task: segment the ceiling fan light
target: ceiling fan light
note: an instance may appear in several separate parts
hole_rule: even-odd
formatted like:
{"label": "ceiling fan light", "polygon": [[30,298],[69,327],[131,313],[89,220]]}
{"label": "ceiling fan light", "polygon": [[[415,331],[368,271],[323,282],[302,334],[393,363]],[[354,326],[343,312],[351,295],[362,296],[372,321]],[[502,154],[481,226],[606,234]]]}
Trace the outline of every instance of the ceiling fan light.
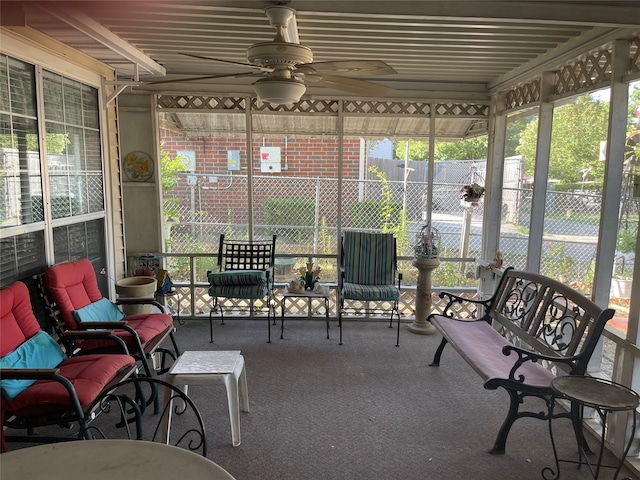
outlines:
{"label": "ceiling fan light", "polygon": [[298,102],[306,90],[306,86],[303,82],[296,79],[265,78],[257,81],[254,85],[255,91],[260,101],[275,104],[292,104]]}

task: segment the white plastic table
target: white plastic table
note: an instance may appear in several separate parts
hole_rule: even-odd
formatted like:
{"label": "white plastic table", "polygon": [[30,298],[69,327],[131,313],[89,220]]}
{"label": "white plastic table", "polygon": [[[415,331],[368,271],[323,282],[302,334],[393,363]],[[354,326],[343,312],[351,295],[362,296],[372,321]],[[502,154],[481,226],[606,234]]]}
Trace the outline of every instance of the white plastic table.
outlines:
{"label": "white plastic table", "polygon": [[196,480],[234,480],[233,476],[217,464],[198,454],[185,449],[161,443],[136,440],[81,440],[40,445],[3,453],[0,458],[2,479],[52,480],[112,480],[116,479],[161,480],[191,479]]}
{"label": "white plastic table", "polygon": [[[189,385],[202,385],[223,384],[226,388],[231,428],[233,446],[239,446],[241,442],[239,409],[241,403],[242,411],[249,412],[249,403],[244,359],[240,351],[185,351],[176,361],[167,374],[167,381],[178,387],[187,395]],[[164,418],[164,428],[163,437],[166,443],[170,437],[171,419],[171,407]]]}

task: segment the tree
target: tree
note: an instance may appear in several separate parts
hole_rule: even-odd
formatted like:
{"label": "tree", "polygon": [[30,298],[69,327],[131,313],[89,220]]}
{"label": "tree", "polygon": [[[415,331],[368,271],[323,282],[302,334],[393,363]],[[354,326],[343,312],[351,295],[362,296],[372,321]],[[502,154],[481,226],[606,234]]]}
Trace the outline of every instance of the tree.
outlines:
{"label": "tree", "polygon": [[[487,155],[487,147],[488,141],[486,135],[465,140],[447,142],[441,141],[436,142],[434,149],[434,161],[455,160],[463,160],[486,159]],[[420,161],[428,161],[429,157],[429,146],[428,141],[423,141],[409,140],[409,160]],[[396,141],[394,147],[394,157],[400,159],[405,159],[407,141]]]}
{"label": "tree", "polygon": [[[588,178],[596,185],[602,185],[604,173],[604,162],[599,160],[600,145],[607,137],[607,132],[609,105],[589,95],[584,95],[577,98],[575,102],[558,107],[554,110],[549,171],[549,177],[559,181],[557,188],[562,189],[577,188],[583,180],[583,172],[589,168]],[[524,156],[525,174],[533,176],[535,165],[538,122],[537,118],[524,128],[517,151]]]}
{"label": "tree", "polygon": [[[67,134],[59,134],[47,133],[46,138],[47,152],[50,154],[63,154],[70,141]],[[18,143],[17,135],[4,135],[0,135],[0,148],[18,148]],[[27,151],[36,152],[40,150],[38,144],[38,136],[34,133],[28,133],[26,136],[26,143]]]}
{"label": "tree", "polygon": [[461,141],[449,142],[437,142],[434,151],[434,157],[435,161],[454,160],[482,160],[487,158],[488,144],[488,136],[480,136]]}

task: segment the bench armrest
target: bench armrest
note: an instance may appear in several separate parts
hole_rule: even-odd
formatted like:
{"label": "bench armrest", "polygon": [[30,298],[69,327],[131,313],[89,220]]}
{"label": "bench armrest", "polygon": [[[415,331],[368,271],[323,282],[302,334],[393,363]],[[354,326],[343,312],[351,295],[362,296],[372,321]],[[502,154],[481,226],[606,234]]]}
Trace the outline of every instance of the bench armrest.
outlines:
{"label": "bench armrest", "polygon": [[488,315],[493,299],[482,300],[472,299],[454,294],[450,292],[443,291],[439,293],[439,298],[443,299],[446,297],[448,298],[447,302],[443,310],[442,315],[447,317],[454,318],[454,314],[451,310],[451,307],[455,304],[469,303],[484,307],[484,316],[473,319],[474,321],[480,319],[487,321],[491,321]]}
{"label": "bench armrest", "polygon": [[513,351],[518,357],[510,371],[509,376],[509,380],[525,381],[524,377],[521,375],[516,376],[517,371],[521,366],[527,362],[537,362],[546,361],[565,364],[571,366],[582,356],[578,355],[564,357],[545,355],[537,352],[510,345],[507,345],[502,348],[502,354],[509,357]]}

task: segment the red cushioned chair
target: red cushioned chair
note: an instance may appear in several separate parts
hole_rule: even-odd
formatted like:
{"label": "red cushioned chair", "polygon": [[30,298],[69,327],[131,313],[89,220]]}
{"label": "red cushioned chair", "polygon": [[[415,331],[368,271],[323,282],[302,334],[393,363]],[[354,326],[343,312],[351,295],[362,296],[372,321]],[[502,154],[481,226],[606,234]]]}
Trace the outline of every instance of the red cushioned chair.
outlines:
{"label": "red cushioned chair", "polygon": [[[165,359],[167,355],[175,360],[180,353],[174,335],[175,329],[172,316],[166,313],[145,313],[126,316],[122,321],[77,322],[74,312],[104,299],[99,289],[96,276],[92,263],[87,259],[58,264],[48,268],[40,279],[40,284],[44,302],[54,321],[54,329],[64,340],[64,333],[81,329],[109,328],[124,341],[132,355],[142,362],[146,375],[151,377],[151,368],[148,363],[151,355],[157,352],[162,354],[161,373],[166,370]],[[114,351],[114,344],[103,340],[81,339],[74,341],[73,347],[83,353],[108,353]],[[160,346],[168,336],[172,341],[173,351]],[[151,300],[135,300],[136,303],[149,303],[155,305],[162,312],[163,308],[158,302]]]}
{"label": "red cushioned chair", "polygon": [[[69,333],[69,335],[84,339],[101,337],[123,353],[103,355],[98,354],[69,357],[52,337],[42,330],[33,313],[28,290],[23,282],[15,282],[0,291],[0,388],[2,395],[0,402],[1,426],[17,429],[28,429],[25,435],[15,435],[5,432],[4,428],[0,431],[2,451],[6,451],[5,440],[41,442],[65,439],[78,435],[79,428],[72,434],[67,428],[77,422],[82,422],[88,415],[89,406],[106,389],[133,374],[136,367],[136,360],[126,353],[126,347],[122,341],[107,330]],[[57,425],[66,427],[65,435],[47,436],[35,434],[34,427]]]}

